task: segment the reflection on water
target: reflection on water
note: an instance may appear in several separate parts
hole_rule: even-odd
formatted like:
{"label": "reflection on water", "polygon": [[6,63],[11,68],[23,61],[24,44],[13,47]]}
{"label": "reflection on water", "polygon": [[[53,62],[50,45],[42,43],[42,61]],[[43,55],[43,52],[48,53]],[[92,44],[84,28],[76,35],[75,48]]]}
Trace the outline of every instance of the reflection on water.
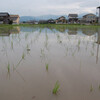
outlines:
{"label": "reflection on water", "polygon": [[9,36],[11,34],[18,34],[20,31],[20,27],[12,27],[10,28],[5,28],[7,29],[3,28],[0,28],[0,36]]}
{"label": "reflection on water", "polygon": [[96,59],[96,63],[98,63],[99,54],[99,50],[100,40],[100,29],[98,29],[97,38],[97,43],[96,41],[97,45],[97,54]]}
{"label": "reflection on water", "polygon": [[[100,51],[99,47],[100,43],[100,28],[90,28],[82,27],[84,28],[72,27],[67,27],[59,26],[61,27],[54,26],[56,27],[51,27],[47,26],[49,27],[18,27],[4,28],[0,28],[0,100],[55,100],[99,100],[100,98]],[[59,81],[60,86],[60,90],[58,91],[57,95],[53,95],[52,92],[54,86],[57,81]]]}
{"label": "reflection on water", "polygon": [[69,28],[68,30],[68,34],[71,35],[77,35],[77,33],[78,29],[76,28]]}

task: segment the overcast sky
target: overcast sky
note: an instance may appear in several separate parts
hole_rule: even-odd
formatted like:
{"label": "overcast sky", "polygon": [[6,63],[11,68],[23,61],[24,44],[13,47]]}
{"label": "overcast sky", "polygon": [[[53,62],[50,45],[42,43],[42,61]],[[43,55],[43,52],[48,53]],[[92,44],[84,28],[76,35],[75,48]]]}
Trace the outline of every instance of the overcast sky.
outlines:
{"label": "overcast sky", "polygon": [[86,13],[96,13],[96,7],[99,6],[100,2],[100,0],[0,0],[0,12],[9,12],[11,14],[19,14],[21,16],[33,16],[48,15],[68,15],[70,13],[79,13],[77,14]]}

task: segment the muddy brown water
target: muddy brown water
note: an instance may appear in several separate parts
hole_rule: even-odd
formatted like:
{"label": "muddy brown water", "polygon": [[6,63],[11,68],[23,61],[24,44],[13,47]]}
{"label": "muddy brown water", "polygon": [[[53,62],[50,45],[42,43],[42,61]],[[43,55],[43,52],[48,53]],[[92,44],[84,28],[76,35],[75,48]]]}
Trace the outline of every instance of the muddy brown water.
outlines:
{"label": "muddy brown water", "polygon": [[[42,28],[36,27],[16,27],[9,29],[4,28],[0,28],[0,100],[100,100],[100,46],[99,48],[100,40],[100,29],[98,28],[50,28],[46,27]],[[57,81],[59,82],[60,86],[60,87],[56,95],[52,94],[52,89],[53,91],[54,86]],[[46,70],[46,64],[48,64],[48,70]]]}

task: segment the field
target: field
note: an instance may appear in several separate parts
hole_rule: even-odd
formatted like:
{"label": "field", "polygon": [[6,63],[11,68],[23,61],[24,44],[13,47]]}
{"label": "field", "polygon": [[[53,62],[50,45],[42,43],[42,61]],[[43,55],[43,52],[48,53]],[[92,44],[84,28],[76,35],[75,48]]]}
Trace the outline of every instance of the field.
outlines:
{"label": "field", "polygon": [[46,25],[48,24],[42,25],[31,25],[25,24],[27,25],[0,25],[0,100],[99,100],[100,98],[100,47],[99,49],[100,41],[100,26],[93,26],[79,25]]}

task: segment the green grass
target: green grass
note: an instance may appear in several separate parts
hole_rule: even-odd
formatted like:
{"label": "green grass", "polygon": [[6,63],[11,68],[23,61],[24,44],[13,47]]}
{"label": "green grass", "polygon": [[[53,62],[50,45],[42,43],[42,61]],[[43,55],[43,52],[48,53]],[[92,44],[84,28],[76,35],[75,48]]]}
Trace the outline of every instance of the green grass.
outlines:
{"label": "green grass", "polygon": [[59,82],[57,81],[54,87],[52,92],[53,94],[57,94],[58,91],[60,87]]}

